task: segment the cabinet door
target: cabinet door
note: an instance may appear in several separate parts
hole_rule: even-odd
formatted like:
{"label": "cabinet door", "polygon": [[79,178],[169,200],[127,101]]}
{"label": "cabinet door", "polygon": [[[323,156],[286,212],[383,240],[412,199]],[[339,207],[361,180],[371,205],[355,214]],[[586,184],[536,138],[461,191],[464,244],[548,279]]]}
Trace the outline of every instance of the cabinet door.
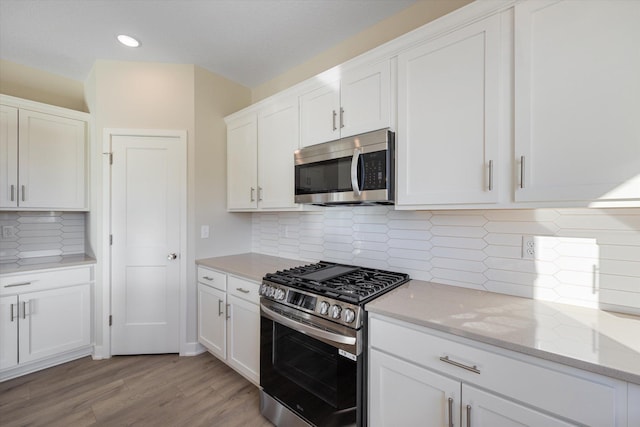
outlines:
{"label": "cabinet door", "polygon": [[19,113],[19,164],[18,168],[19,178],[19,206],[25,208],[86,209],[85,184],[87,125],[82,121],[21,109]]}
{"label": "cabinet door", "polygon": [[199,342],[205,346],[210,352],[224,359],[226,358],[226,293],[200,283],[198,285],[198,334]]}
{"label": "cabinet door", "polygon": [[259,383],[260,332],[260,314],[258,305],[249,302],[232,295],[229,296],[230,317],[228,325],[229,364],[257,384]]}
{"label": "cabinet door", "polygon": [[18,148],[18,109],[9,106],[0,105],[0,207],[17,207],[17,201],[18,177],[17,170]]}
{"label": "cabinet door", "polygon": [[[420,425],[441,426],[460,426],[460,383],[431,371],[370,348],[369,383],[369,422],[372,427],[381,426],[416,426]],[[453,418],[450,425],[450,416]]]}
{"label": "cabinet door", "polygon": [[227,209],[232,210],[248,210],[257,208],[257,121],[254,113],[247,116],[236,119],[227,124]]}
{"label": "cabinet door", "polygon": [[419,46],[398,56],[398,127],[397,138],[398,168],[398,205],[412,205],[479,203],[494,203],[498,201],[497,176],[499,121],[501,39],[500,16],[496,15]]}
{"label": "cabinet door", "polygon": [[91,284],[82,285],[37,292],[27,293],[19,297],[20,318],[19,333],[19,362],[24,363],[44,358],[86,346],[91,345]]}
{"label": "cabinet door", "polygon": [[340,87],[340,95],[341,109],[339,119],[339,123],[341,130],[340,136],[345,137],[384,128],[391,127],[391,78],[390,61],[387,60],[372,66],[364,67],[347,72],[342,76]]}
{"label": "cabinet door", "polygon": [[18,300],[17,296],[0,297],[0,370],[17,366],[18,360]]}
{"label": "cabinet door", "polygon": [[292,208],[296,206],[294,202],[294,151],[299,147],[299,123],[298,100],[295,98],[278,104],[258,113],[258,199],[259,207],[264,209],[287,208]]}
{"label": "cabinet door", "polygon": [[476,427],[521,427],[525,426],[538,427],[568,427],[574,425],[516,403],[478,389],[463,383],[462,388],[462,425],[468,425]]}
{"label": "cabinet door", "polygon": [[534,1],[518,3],[515,7],[515,152],[520,181],[515,193],[515,201],[584,201],[640,198],[640,125],[638,100],[640,96],[640,56],[637,51],[640,43],[640,1],[594,0],[585,2],[567,1]]}
{"label": "cabinet door", "polygon": [[336,80],[301,96],[299,99],[300,103],[300,146],[304,147],[341,138],[340,137],[339,117],[340,109],[340,81]]}
{"label": "cabinet door", "polygon": [[628,426],[640,426],[640,385],[638,384],[628,383]]}

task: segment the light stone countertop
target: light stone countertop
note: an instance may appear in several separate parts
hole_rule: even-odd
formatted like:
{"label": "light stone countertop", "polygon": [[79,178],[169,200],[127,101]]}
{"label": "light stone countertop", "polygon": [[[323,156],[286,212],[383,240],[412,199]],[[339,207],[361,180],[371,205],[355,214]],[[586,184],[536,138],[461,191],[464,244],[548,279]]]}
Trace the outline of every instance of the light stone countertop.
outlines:
{"label": "light stone countertop", "polygon": [[23,273],[47,269],[60,268],[96,264],[96,259],[90,256],[83,254],[76,254],[74,255],[55,256],[45,257],[26,258],[17,263],[6,263],[0,264],[0,274]]}
{"label": "light stone countertop", "polygon": [[196,264],[201,266],[219,270],[251,280],[261,282],[263,277],[268,273],[273,273],[277,271],[311,263],[304,261],[291,259],[253,253],[246,253],[244,254],[208,258],[196,260]]}
{"label": "light stone countertop", "polygon": [[536,300],[415,280],[411,281],[366,305],[367,311],[383,315],[481,342],[630,382],[640,384],[640,317],[569,305]]}
{"label": "light stone countertop", "polygon": [[[415,280],[411,281],[367,304],[366,310],[499,347],[560,363],[622,380],[640,384],[640,317],[569,305],[548,302]],[[259,282],[265,274],[301,265],[309,262],[252,253],[202,259],[195,261],[199,265],[208,267]]]}

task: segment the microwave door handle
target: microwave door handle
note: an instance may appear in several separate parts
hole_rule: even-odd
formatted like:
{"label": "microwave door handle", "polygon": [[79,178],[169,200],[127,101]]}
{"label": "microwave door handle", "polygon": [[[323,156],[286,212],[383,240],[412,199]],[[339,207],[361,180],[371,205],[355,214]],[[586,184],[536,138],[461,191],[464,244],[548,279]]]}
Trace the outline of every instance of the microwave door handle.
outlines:
{"label": "microwave door handle", "polygon": [[351,182],[353,191],[355,196],[360,196],[362,192],[359,186],[357,170],[358,168],[359,159],[362,151],[358,148],[356,148],[353,155],[351,165]]}

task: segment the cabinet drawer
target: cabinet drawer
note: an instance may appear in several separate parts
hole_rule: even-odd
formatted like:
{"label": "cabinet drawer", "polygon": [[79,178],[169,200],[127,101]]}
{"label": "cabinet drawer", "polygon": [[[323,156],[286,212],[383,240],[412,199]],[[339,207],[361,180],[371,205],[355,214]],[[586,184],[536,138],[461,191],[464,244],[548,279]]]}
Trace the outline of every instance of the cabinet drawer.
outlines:
{"label": "cabinet drawer", "polygon": [[228,293],[253,303],[258,304],[259,302],[259,284],[254,282],[249,281],[232,276],[229,276],[229,286]]}
{"label": "cabinet drawer", "polygon": [[216,288],[223,291],[226,291],[227,278],[226,274],[225,274],[212,270],[202,267],[198,267],[198,281],[209,286]]}
{"label": "cabinet drawer", "polygon": [[[531,362],[520,359],[526,356],[511,358],[507,350],[496,349],[495,353],[466,344],[466,340],[449,340],[426,328],[394,321],[389,322],[373,317],[370,322],[370,346],[376,348],[425,367],[459,379],[464,383],[477,385],[521,402],[588,425],[613,426],[620,413],[617,403],[626,398],[624,383],[610,378],[532,358]],[[463,365],[476,371],[442,361],[447,356],[449,361]]]}
{"label": "cabinet drawer", "polygon": [[92,281],[91,266],[84,267],[43,271],[37,272],[18,274],[5,275],[0,278],[0,295],[12,294],[42,290],[50,288],[88,283]]}

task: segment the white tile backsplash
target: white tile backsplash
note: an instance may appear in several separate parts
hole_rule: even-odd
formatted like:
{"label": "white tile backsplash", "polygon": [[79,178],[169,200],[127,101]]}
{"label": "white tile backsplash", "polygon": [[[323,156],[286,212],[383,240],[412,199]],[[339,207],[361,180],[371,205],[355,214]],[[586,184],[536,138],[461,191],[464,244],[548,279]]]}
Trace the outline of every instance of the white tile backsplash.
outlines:
{"label": "white tile backsplash", "polygon": [[85,254],[85,214],[81,212],[22,212],[9,211],[0,213],[0,226],[14,226],[14,236],[0,240],[0,263],[15,263],[23,265],[31,263],[33,258],[48,257],[59,257],[64,255]]}
{"label": "white tile backsplash", "polygon": [[[308,261],[325,260],[406,272],[416,279],[491,291],[544,300],[611,309],[640,314],[640,208],[622,209],[554,209],[443,211],[396,211],[391,207],[373,207],[327,208],[321,212],[253,213],[253,252],[296,258]],[[536,259],[522,259],[522,235],[535,237]]]}

